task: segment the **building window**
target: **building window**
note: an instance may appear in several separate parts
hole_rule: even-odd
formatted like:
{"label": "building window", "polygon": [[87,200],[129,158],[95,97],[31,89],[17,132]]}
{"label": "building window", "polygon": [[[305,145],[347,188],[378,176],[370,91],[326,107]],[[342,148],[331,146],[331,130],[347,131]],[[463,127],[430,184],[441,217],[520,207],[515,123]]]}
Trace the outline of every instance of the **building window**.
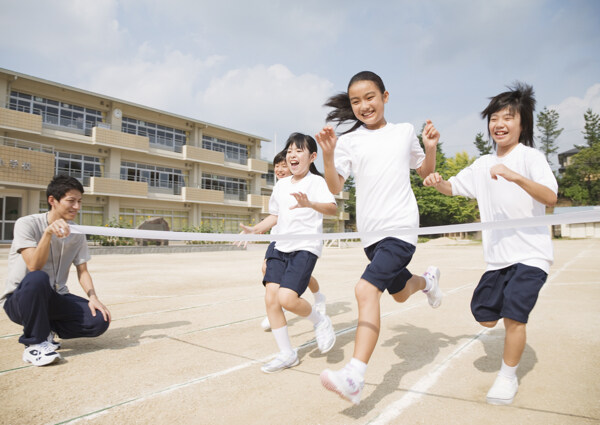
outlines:
{"label": "building window", "polygon": [[47,125],[54,126],[88,135],[91,135],[91,129],[103,121],[103,116],[101,111],[81,106],[73,105],[55,100],[13,91],[11,91],[9,105],[9,109],[30,113],[42,116],[42,122]]}
{"label": "building window", "polygon": [[233,162],[241,164],[247,164],[248,156],[248,146],[241,144],[227,141],[213,137],[203,135],[202,146],[205,149],[224,153],[225,160],[229,162]]}
{"label": "building window", "polygon": [[156,217],[162,217],[169,225],[170,230],[176,231],[180,231],[188,226],[188,212],[181,210],[167,210],[153,209],[131,208],[121,208],[120,211],[119,222],[127,227],[135,228],[148,219]]}
{"label": "building window", "polygon": [[181,187],[185,187],[185,177],[182,170],[165,167],[159,167],[157,166],[121,161],[120,179],[125,180],[143,182],[147,182],[149,190],[156,192],[172,193],[177,195],[181,194]]}
{"label": "building window", "polygon": [[274,186],[275,182],[275,179],[274,170],[269,170],[267,174],[262,174],[261,177],[266,180],[266,184],[272,186]]}
{"label": "building window", "polygon": [[55,175],[64,174],[77,178],[85,186],[89,186],[89,177],[102,177],[103,171],[103,166],[102,159],[98,157],[60,152],[55,152]]}
{"label": "building window", "polygon": [[248,192],[248,181],[243,179],[206,173],[202,173],[202,183],[201,187],[204,189],[223,191],[225,199],[237,200],[242,201],[246,201]]}
{"label": "building window", "polygon": [[147,137],[152,147],[178,152],[182,152],[182,146],[187,144],[187,136],[185,131],[180,130],[152,123],[142,121],[127,117],[123,117],[122,122],[122,132]]}
{"label": "building window", "polygon": [[239,222],[250,224],[250,215],[241,215],[218,213],[206,213],[201,216],[201,224],[203,228],[210,228],[213,232],[224,233],[239,233]]}
{"label": "building window", "polygon": [[[102,226],[104,223],[104,206],[93,206],[87,205],[82,203],[81,207],[77,215],[74,220],[75,224],[94,226]],[[48,212],[49,208],[47,203],[45,199],[40,201],[39,208],[40,213]],[[45,194],[41,197],[44,198]]]}

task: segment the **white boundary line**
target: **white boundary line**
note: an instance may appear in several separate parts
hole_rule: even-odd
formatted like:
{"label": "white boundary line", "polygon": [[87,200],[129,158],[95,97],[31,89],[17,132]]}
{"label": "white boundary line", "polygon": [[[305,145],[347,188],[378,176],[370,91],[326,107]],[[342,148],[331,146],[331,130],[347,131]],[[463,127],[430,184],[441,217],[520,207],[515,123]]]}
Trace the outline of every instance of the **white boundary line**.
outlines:
{"label": "white boundary line", "polygon": [[[466,353],[468,348],[478,339],[483,335],[492,330],[492,328],[485,328],[474,337],[458,348],[447,357],[430,372],[407,390],[407,393],[398,400],[392,403],[378,416],[374,419],[366,423],[369,424],[383,425],[395,420],[409,407],[421,398],[422,398],[426,391],[434,385],[452,361],[457,358],[462,354]],[[569,260],[558,269],[553,271],[546,284],[542,287],[542,291],[561,273],[587,253],[588,249],[576,253],[574,257]],[[469,285],[457,288],[459,289]]]}

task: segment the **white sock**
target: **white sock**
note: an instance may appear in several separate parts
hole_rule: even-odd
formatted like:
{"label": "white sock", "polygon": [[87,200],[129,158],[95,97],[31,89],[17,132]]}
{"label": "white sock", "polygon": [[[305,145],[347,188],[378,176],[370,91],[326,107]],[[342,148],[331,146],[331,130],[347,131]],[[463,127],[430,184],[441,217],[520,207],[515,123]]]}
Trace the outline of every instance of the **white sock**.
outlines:
{"label": "white sock", "polygon": [[314,306],[311,306],[311,312],[308,317],[308,319],[314,324],[312,325],[316,325],[323,319],[323,315],[322,315],[316,310]]}
{"label": "white sock", "polygon": [[518,363],[516,366],[507,366],[503,359],[502,362],[501,368],[498,374],[508,378],[512,378],[516,377],[516,372],[518,367]]}
{"label": "white sock", "polygon": [[319,291],[315,292],[313,294],[315,302],[316,303],[321,303],[325,301],[325,296]]}
{"label": "white sock", "polygon": [[366,372],[367,364],[355,358],[352,358],[348,364],[345,366],[354,370],[360,374],[361,378],[364,378],[365,372]]}
{"label": "white sock", "polygon": [[272,329],[272,333],[281,352],[286,353],[291,353],[294,351],[289,337],[287,325],[282,327],[277,329]]}
{"label": "white sock", "polygon": [[433,283],[433,279],[432,279],[426,275],[423,275],[424,280],[425,278],[426,284],[425,289],[422,291],[427,292],[432,289]]}

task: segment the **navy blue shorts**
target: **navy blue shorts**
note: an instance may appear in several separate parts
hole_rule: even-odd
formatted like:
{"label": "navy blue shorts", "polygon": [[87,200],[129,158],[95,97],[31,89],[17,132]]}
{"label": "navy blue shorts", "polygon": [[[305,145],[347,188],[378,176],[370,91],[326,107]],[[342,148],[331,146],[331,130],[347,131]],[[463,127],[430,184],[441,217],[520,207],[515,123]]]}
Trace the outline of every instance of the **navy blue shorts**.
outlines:
{"label": "navy blue shorts", "polygon": [[265,254],[265,259],[269,258],[269,257],[272,253],[275,248],[275,246],[276,242],[271,242],[268,246],[268,247]]}
{"label": "navy blue shorts", "polygon": [[547,278],[547,273],[538,268],[518,263],[502,269],[489,271],[484,274],[474,292],[471,303],[471,310],[473,315],[478,322],[496,321],[503,317],[523,323],[527,323],[529,315],[536,303],[539,293]]}
{"label": "navy blue shorts", "polygon": [[387,237],[364,249],[367,256],[371,262],[366,268],[361,277],[376,287],[383,292],[387,289],[390,294],[394,294],[401,291],[405,287],[408,280],[412,277],[412,273],[406,268],[411,260],[417,247],[402,240],[391,237]]}
{"label": "navy blue shorts", "polygon": [[268,282],[279,284],[281,288],[287,288],[293,290],[300,296],[304,293],[307,288],[318,257],[314,254],[308,251],[303,250],[286,253],[273,249],[267,258],[267,263],[266,272],[263,281],[263,286]]}

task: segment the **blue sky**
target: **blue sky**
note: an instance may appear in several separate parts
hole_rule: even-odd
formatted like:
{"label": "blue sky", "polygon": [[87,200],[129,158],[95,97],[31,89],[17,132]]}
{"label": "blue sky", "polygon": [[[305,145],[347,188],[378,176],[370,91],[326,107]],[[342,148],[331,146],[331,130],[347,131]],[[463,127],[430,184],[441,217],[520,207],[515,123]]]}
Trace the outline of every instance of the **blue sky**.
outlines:
{"label": "blue sky", "polygon": [[[314,134],[324,125],[325,109],[321,106],[330,95],[345,90],[350,77],[358,71],[371,70],[381,75],[391,96],[385,114],[389,122],[411,122],[417,127],[430,118],[442,134],[443,151],[450,156],[461,150],[476,155],[473,143],[476,133],[487,129],[479,114],[490,98],[516,79],[534,85],[540,111],[545,106],[558,110],[564,131],[558,140],[560,152],[582,142],[583,114],[588,107],[600,114],[600,2],[596,0],[549,1],[539,0],[456,1],[412,0],[370,2],[305,0],[301,2],[256,0],[252,1],[158,0],[0,0],[0,67],[130,101],[276,140],[279,149],[292,131]],[[263,157],[272,158],[272,143],[263,144]]]}

